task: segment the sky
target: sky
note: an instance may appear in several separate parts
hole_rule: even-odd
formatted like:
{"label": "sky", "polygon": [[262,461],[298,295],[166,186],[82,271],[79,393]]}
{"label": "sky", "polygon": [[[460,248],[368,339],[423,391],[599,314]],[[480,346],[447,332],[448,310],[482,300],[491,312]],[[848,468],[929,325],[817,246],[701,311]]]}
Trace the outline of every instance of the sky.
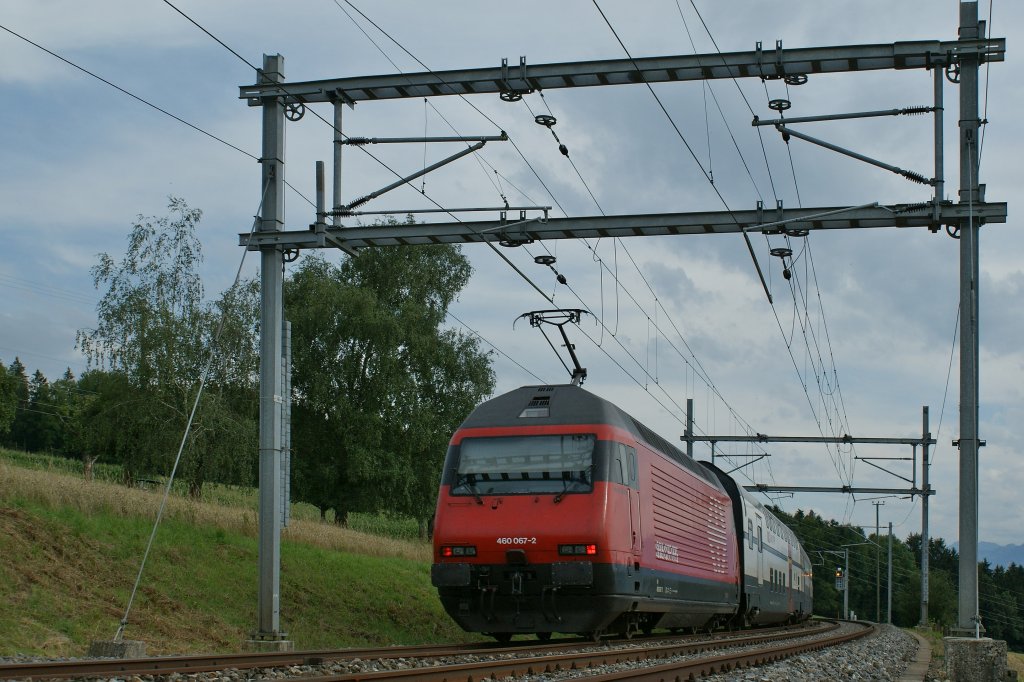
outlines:
{"label": "sky", "polygon": [[[211,297],[228,287],[243,256],[237,234],[248,231],[260,200],[260,111],[238,99],[238,87],[252,84],[263,54],[282,54],[287,81],[424,71],[410,53],[432,70],[512,65],[623,58],[625,54],[609,24],[634,57],[715,52],[744,51],[779,40],[788,48],[956,39],[959,4],[952,0],[719,2],[598,0],[572,0],[557,2],[303,0],[284,3],[178,0],[173,4],[238,54],[233,54],[161,0],[4,0],[0,24],[194,126],[197,131],[2,30],[7,67],[0,74],[5,106],[0,107],[0,227],[6,243],[0,261],[0,360],[16,358],[52,379],[88,368],[75,346],[75,332],[95,325],[98,297],[89,273],[101,252],[121,257],[135,216],[166,216],[169,195],[200,209],[206,292]],[[465,247],[476,273],[452,310],[451,325],[480,335],[494,354],[498,393],[523,385],[565,382],[568,375],[542,336],[516,316],[556,306],[590,311],[570,334],[589,376],[584,388],[615,402],[673,443],[683,432],[686,398],[694,399],[697,433],[711,435],[919,437],[924,405],[937,441],[932,465],[931,533],[953,543],[958,537],[958,345],[958,242],[940,231],[891,229],[833,231],[792,239],[791,281],[769,250],[786,245],[779,236],[752,241],[775,301],[769,305],[739,234],[553,242],[502,251],[548,299],[484,245]],[[931,189],[797,139],[786,145],[775,130],[750,126],[752,117],[773,118],[768,99],[790,99],[790,117],[932,105],[932,74],[911,70],[818,75],[798,87],[753,79],[654,85],[671,121],[643,85],[549,90],[510,104],[493,95],[456,98],[361,103],[344,111],[344,134],[366,137],[509,134],[515,144],[498,142],[365,205],[366,211],[502,204],[552,206],[552,217],[722,210],[722,200],[740,211],[781,200],[786,208],[928,201]],[[1018,2],[980,2],[995,37],[1007,38],[1007,60],[981,72],[985,126],[980,175],[990,201],[1009,202],[1009,220],[981,230],[981,465],[980,539],[1003,544],[1021,542],[1019,486],[1024,470],[1014,434],[1024,420],[1021,237],[1012,219],[1023,179],[1013,116],[1024,104],[1021,85],[1011,77],[1024,11]],[[911,458],[907,446],[719,445],[727,470],[769,453],[735,473],[742,483],[903,488],[910,484],[872,464],[913,479],[910,461],[857,458]],[[934,163],[931,115],[812,123],[795,129],[931,177]],[[314,221],[314,164],[331,163],[333,131],[314,115],[286,125],[287,229],[303,229]],[[920,500],[802,493],[772,498],[787,512],[802,509],[873,530],[876,516],[900,538],[921,530]],[[358,149],[347,148],[342,192],[348,201],[393,182],[395,175]],[[406,175],[459,150],[458,145],[375,145],[369,152]],[[957,199],[957,85],[944,85],[946,198]],[[554,131],[569,150],[570,164],[536,114],[555,115]],[[551,253],[567,286],[532,258]],[[249,253],[242,272],[256,277],[259,259]],[[317,104],[315,112],[330,120],[331,107]],[[695,456],[709,458],[707,445],[696,445]],[[460,218],[495,219],[492,211]]]}

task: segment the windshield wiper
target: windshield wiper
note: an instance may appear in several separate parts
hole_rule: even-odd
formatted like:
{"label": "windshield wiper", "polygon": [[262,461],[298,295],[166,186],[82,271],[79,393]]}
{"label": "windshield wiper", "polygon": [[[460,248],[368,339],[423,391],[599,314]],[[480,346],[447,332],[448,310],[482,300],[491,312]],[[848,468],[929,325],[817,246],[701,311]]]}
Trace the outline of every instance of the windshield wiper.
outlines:
{"label": "windshield wiper", "polygon": [[471,474],[463,476],[463,479],[459,485],[466,487],[474,497],[478,505],[482,505],[484,504],[482,499],[475,484],[475,476]]}
{"label": "windshield wiper", "polygon": [[571,477],[571,476],[563,476],[563,487],[562,491],[555,496],[553,501],[555,504],[559,503],[564,496],[568,491],[571,484],[572,484],[580,481]]}
{"label": "windshield wiper", "polygon": [[572,472],[563,472],[563,489],[555,496],[553,501],[555,504],[559,503],[564,496],[569,491],[570,485],[578,483],[586,484],[589,482],[587,476],[593,472],[594,466],[592,463],[586,470],[580,470],[578,479],[571,476]]}

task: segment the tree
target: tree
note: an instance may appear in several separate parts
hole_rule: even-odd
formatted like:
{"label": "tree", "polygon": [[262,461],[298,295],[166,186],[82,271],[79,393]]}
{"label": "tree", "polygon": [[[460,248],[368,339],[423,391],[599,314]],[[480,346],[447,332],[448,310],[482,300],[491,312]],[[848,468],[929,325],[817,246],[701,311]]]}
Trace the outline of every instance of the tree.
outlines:
{"label": "tree", "polygon": [[0,361],[0,437],[6,438],[16,417],[18,404],[18,383],[6,367]]}
{"label": "tree", "polygon": [[[94,376],[98,395],[86,412],[101,422],[91,425],[85,439],[90,448],[111,447],[123,467],[127,483],[137,476],[169,471],[186,425],[221,315],[227,316],[224,326],[233,348],[242,345],[238,336],[255,324],[243,318],[255,308],[253,284],[247,282],[225,293],[215,304],[206,303],[198,268],[202,260],[201,245],[195,233],[202,211],[190,208],[182,199],[170,197],[167,217],[138,217],[129,234],[127,252],[119,262],[104,252],[91,271],[96,289],[106,289],[97,307],[97,327],[78,331],[77,345],[86,354],[90,369],[103,372]],[[251,344],[235,355],[220,349],[217,364],[190,433],[182,471],[193,495],[200,495],[204,481],[246,482],[254,469],[255,447],[254,394],[243,398],[255,385],[254,357]]]}
{"label": "tree", "polygon": [[29,381],[28,407],[24,416],[25,426],[25,436],[24,445],[27,450],[53,452],[62,446],[62,421],[53,397],[50,383],[38,368]]}
{"label": "tree", "polygon": [[293,446],[296,496],[325,511],[332,508],[341,523],[350,511],[389,509],[418,517],[424,525],[432,513],[448,438],[469,411],[494,388],[488,355],[480,350],[477,340],[443,327],[448,308],[469,279],[471,268],[457,246],[368,249],[336,266],[319,257],[307,257],[285,284],[286,311],[292,323],[293,385],[295,400]]}
{"label": "tree", "polygon": [[21,363],[20,358],[16,357],[7,369],[7,381],[13,393],[14,416],[10,424],[7,442],[16,447],[25,448],[28,432],[28,417],[29,383],[25,366]]}

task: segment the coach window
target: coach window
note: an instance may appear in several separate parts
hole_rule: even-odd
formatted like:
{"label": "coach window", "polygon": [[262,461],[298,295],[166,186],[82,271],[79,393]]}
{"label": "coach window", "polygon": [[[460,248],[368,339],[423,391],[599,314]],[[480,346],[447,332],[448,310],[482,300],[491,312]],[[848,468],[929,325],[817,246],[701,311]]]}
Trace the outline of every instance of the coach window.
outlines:
{"label": "coach window", "polygon": [[753,525],[752,520],[748,519],[747,538],[748,536],[748,545],[751,550],[754,548],[754,542]]}
{"label": "coach window", "polygon": [[757,546],[758,552],[763,552],[763,545],[762,528],[760,525],[757,530]]}

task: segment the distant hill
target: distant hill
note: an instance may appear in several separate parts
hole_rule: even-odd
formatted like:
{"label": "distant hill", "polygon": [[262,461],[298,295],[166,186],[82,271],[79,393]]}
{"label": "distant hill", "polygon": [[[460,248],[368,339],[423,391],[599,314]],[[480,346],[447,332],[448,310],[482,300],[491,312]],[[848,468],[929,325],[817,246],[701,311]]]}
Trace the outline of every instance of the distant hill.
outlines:
{"label": "distant hill", "polygon": [[[1020,566],[1024,566],[1024,544],[1001,545],[983,541],[979,541],[978,550],[979,561],[983,560],[987,560],[990,565],[1008,567],[1012,562]],[[957,542],[952,546],[959,551]]]}
{"label": "distant hill", "polygon": [[1008,567],[1011,562],[1024,567],[1024,544],[1008,545],[1002,545],[981,541],[979,544],[979,558],[987,559],[990,565]]}

